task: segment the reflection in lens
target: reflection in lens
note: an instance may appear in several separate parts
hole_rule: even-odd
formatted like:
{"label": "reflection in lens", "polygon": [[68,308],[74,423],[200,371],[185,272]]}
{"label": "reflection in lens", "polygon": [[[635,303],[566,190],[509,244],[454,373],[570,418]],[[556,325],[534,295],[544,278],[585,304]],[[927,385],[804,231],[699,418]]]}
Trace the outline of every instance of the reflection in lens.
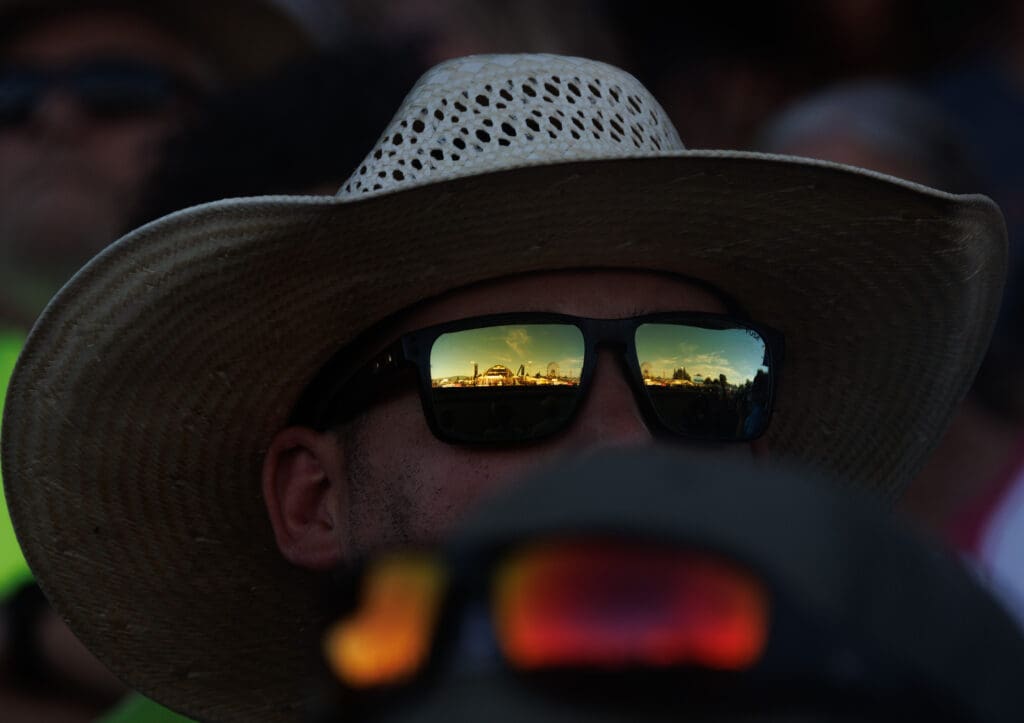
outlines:
{"label": "reflection in lens", "polygon": [[675,432],[702,437],[727,440],[753,439],[763,433],[767,423],[771,384],[765,342],[757,332],[744,328],[718,329],[667,323],[648,323],[637,327],[635,342],[645,390],[661,421]]}
{"label": "reflection in lens", "polygon": [[431,382],[435,420],[445,435],[464,441],[533,440],[561,429],[575,408],[585,349],[582,331],[572,324],[524,324],[485,327],[442,334],[434,343],[430,354]]}
{"label": "reflection in lens", "polygon": [[694,664],[713,669],[742,670],[757,662],[766,645],[769,620],[769,594],[762,584],[751,574],[728,561],[711,555],[622,540],[579,540],[533,544],[510,556],[497,570],[493,590],[494,615],[499,642],[507,659],[521,669],[575,666],[621,667],[635,665],[655,667]]}

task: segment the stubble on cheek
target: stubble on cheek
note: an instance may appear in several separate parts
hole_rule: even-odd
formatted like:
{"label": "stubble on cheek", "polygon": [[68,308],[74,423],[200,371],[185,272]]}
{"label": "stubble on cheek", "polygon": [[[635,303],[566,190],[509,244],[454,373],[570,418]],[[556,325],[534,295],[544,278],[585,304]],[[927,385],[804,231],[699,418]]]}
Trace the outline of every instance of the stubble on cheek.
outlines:
{"label": "stubble on cheek", "polygon": [[[383,547],[403,545],[436,545],[462,519],[477,500],[493,488],[493,471],[480,455],[447,447],[452,453],[446,464],[428,464],[422,449],[417,445],[381,446],[368,432],[368,426],[357,419],[340,432],[345,450],[348,493],[347,528],[343,533],[343,544],[357,557]],[[443,444],[431,438],[426,444]]]}
{"label": "stubble on cheek", "polygon": [[346,464],[347,504],[347,528],[344,532],[346,548],[358,557],[378,547],[409,543],[407,530],[411,501],[406,490],[411,474],[400,470],[398,477],[382,474],[379,458],[375,458],[369,446],[365,425],[360,418],[350,423],[341,433]]}

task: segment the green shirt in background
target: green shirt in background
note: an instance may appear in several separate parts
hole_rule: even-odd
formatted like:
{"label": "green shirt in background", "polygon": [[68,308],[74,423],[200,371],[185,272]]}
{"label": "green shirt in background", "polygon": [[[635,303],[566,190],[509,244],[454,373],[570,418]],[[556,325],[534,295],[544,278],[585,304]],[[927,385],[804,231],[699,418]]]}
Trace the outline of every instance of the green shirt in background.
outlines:
{"label": "green shirt in background", "polygon": [[95,723],[193,723],[190,719],[173,712],[138,694],[129,694],[117,706],[106,715],[98,719]]}
{"label": "green shirt in background", "polygon": [[[0,599],[4,599],[15,589],[32,578],[31,573],[18,545],[8,512],[5,495],[0,495]],[[3,407],[9,380],[25,338],[23,333],[0,329],[0,417],[2,417]],[[0,489],[2,489],[2,474],[0,474]]]}

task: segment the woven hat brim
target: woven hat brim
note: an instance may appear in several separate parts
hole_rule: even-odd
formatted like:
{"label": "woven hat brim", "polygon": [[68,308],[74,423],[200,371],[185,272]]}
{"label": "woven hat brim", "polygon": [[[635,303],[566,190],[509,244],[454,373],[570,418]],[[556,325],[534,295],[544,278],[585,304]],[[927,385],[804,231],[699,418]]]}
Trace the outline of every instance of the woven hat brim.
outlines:
{"label": "woven hat brim", "polygon": [[983,196],[957,197],[841,166],[740,153],[686,152],[673,155],[529,167],[430,185],[349,203],[328,197],[273,197],[222,201],[173,214],[123,237],[84,268],[53,301],[32,331],[12,380],[5,413],[2,455],[9,507],[28,561],[55,607],[101,660],[133,687],[196,718],[222,720],[295,720],[311,679],[317,587],[314,577],[285,564],[276,548],[258,487],[262,454],[308,381],[336,350],[376,321],[430,296],[483,279],[536,270],[588,267],[655,269],[702,279],[737,299],[752,316],[786,334],[787,358],[768,442],[774,455],[810,466],[839,481],[892,495],[915,473],[941,433],[978,367],[996,314],[1005,272],[1006,235],[999,209]]}

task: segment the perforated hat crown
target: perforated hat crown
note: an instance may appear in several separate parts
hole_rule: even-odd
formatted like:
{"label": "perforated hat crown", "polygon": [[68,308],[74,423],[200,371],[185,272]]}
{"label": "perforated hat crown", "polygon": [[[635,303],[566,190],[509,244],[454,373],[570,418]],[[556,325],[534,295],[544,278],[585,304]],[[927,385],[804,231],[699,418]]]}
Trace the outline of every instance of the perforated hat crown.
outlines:
{"label": "perforated hat crown", "polygon": [[388,192],[411,186],[524,166],[590,159],[604,159],[685,150],[665,110],[633,76],[613,66],[584,59],[550,55],[513,56],[491,55],[452,60],[433,68],[415,85],[375,148],[337,193],[341,198]]}

